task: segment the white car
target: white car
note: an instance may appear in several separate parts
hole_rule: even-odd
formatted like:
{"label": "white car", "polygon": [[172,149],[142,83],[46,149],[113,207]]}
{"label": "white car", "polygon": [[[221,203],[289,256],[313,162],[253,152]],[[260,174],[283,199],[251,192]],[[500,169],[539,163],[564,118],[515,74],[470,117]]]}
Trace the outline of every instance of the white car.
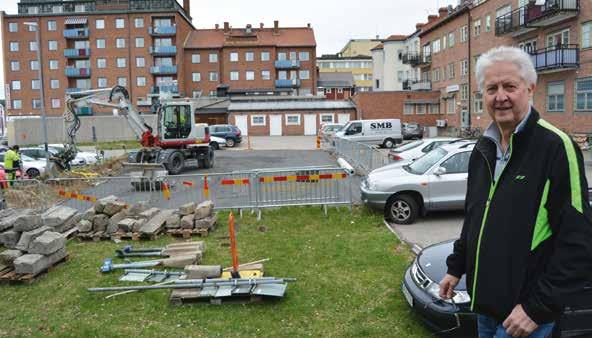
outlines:
{"label": "white car", "polygon": [[388,156],[392,161],[399,162],[407,162],[415,160],[420,157],[424,155],[434,149],[442,145],[450,143],[459,140],[459,138],[447,137],[437,137],[435,138],[427,138],[414,141],[401,145],[395,148],[390,150]]}
{"label": "white car", "polygon": [[[26,173],[29,178],[34,178],[39,176],[45,172],[46,166],[46,160],[39,160],[35,159],[23,154],[19,154],[22,164],[23,171]],[[0,153],[0,166],[4,169],[4,159],[5,153]]]}
{"label": "white car", "polygon": [[219,150],[221,145],[227,146],[226,140],[223,138],[210,135],[210,146],[215,150]]}
{"label": "white car", "polygon": [[[73,162],[72,164],[74,165],[95,164],[98,162],[98,158],[97,154],[93,152],[85,151],[78,150],[76,157]],[[52,148],[58,151],[63,151],[64,149],[64,145],[62,144],[49,144],[48,147]],[[84,161],[83,163],[81,162]]]}

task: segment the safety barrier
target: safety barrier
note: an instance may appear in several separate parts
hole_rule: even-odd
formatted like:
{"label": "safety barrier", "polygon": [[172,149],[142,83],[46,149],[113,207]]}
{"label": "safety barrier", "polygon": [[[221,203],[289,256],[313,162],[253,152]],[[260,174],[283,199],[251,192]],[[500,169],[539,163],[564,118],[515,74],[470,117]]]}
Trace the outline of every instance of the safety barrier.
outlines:
{"label": "safety barrier", "polygon": [[5,208],[22,209],[30,208],[33,209],[46,209],[51,204],[51,200],[48,195],[46,187],[40,181],[33,179],[18,179],[16,180],[1,180],[0,183],[1,193],[0,198],[0,202]]}
{"label": "safety barrier", "polygon": [[375,169],[389,164],[388,153],[368,145],[336,137],[334,140],[334,150],[336,154],[343,157],[353,166],[364,173],[370,172]]}

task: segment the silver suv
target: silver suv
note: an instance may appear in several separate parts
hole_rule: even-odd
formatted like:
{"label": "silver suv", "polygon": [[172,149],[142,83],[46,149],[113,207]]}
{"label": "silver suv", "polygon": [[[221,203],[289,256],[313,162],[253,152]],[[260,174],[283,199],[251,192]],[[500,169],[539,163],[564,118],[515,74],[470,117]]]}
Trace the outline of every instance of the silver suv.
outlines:
{"label": "silver suv", "polygon": [[371,207],[384,210],[385,216],[388,220],[400,224],[412,224],[419,214],[425,215],[428,211],[441,210],[462,210],[464,206],[468,173],[468,163],[475,141],[459,140],[454,142],[438,147],[408,165],[392,164],[375,170],[362,180],[361,187],[361,193],[362,201]]}

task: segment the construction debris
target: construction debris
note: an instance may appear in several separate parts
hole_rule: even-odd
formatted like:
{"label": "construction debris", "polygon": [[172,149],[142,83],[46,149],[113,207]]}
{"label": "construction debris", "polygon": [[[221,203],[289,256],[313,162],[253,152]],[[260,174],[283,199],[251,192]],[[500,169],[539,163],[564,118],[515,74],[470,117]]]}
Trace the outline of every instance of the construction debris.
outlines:
{"label": "construction debris", "polygon": [[214,229],[217,223],[217,215],[213,213],[214,205],[212,201],[205,201],[197,205],[194,203],[188,203],[182,206],[174,213],[166,219],[166,227],[168,233],[174,236],[181,236],[184,238],[188,238],[194,235],[207,236],[209,232]]}

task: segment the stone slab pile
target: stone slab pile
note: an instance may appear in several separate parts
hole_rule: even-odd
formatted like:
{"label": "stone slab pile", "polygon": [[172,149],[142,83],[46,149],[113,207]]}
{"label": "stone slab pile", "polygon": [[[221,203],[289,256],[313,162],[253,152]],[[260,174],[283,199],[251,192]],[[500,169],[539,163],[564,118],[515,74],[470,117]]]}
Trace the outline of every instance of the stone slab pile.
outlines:
{"label": "stone slab pile", "polygon": [[66,235],[53,231],[51,227],[44,226],[30,231],[23,232],[16,246],[16,249],[10,249],[0,252],[0,263],[10,268],[13,268],[16,274],[29,274],[36,275],[46,270],[67,256],[66,246]]}
{"label": "stone slab pile", "polygon": [[205,230],[213,230],[217,223],[217,216],[214,212],[214,206],[213,202],[208,200],[198,204],[193,202],[182,205],[166,219],[166,228],[170,230],[194,230],[198,229]]}

